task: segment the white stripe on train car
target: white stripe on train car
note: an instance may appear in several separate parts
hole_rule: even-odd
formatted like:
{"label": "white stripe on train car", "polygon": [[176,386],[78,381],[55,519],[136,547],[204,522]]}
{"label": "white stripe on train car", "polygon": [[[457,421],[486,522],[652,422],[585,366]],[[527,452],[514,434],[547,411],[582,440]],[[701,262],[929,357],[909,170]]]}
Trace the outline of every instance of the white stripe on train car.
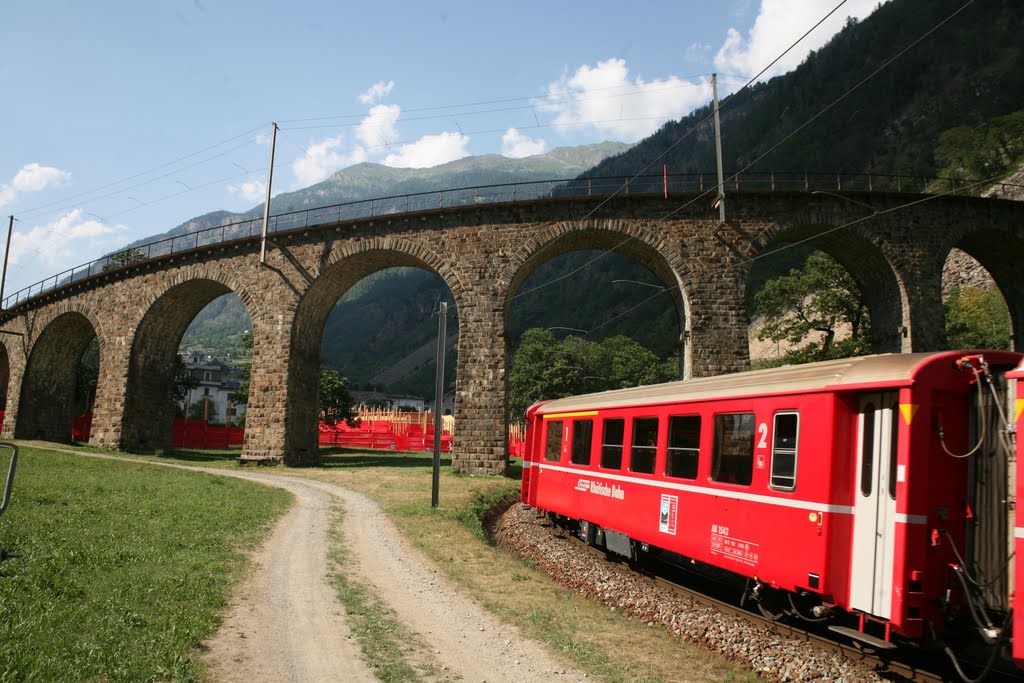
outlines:
{"label": "white stripe on train car", "polygon": [[522,465],[523,468],[526,469],[536,466],[537,466],[533,461],[525,460],[523,460]]}
{"label": "white stripe on train car", "polygon": [[923,525],[927,524],[927,515],[911,515],[904,513],[897,513],[894,520],[901,523]]}
{"label": "white stripe on train car", "polygon": [[705,495],[715,496],[803,510],[852,515],[854,507],[819,503],[810,501],[790,499],[703,487],[694,485],[682,484],[660,480],[652,480],[607,473],[600,473],[589,470],[580,470],[552,464],[536,463],[537,467],[542,470],[548,469],[582,477],[600,478],[659,488],[676,490]]}
{"label": "white stripe on train car", "polygon": [[1024,539],[1024,527],[1016,527],[1015,530],[1015,538],[1018,539]]}

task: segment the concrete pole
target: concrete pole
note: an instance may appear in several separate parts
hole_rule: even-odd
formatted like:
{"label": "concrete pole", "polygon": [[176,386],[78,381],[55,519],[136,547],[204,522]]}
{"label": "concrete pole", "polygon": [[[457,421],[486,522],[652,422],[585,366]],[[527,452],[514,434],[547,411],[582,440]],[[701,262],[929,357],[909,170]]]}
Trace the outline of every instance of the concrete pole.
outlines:
{"label": "concrete pole", "polygon": [[270,149],[270,157],[267,175],[267,184],[263,220],[260,255],[260,265],[265,264],[266,252],[266,246],[269,214],[271,199],[273,171],[276,141],[276,134],[278,127],[276,122],[272,122],[272,135]]}
{"label": "concrete pole", "polygon": [[725,206],[724,183],[723,164],[721,144],[721,139],[718,96],[717,89],[717,73],[712,73],[713,106],[718,182],[718,195],[717,200],[720,216],[720,224],[726,223],[725,214]]}
{"label": "concrete pole", "polygon": [[14,216],[10,215],[9,226],[6,241],[2,271],[2,275],[0,275],[0,309],[4,309],[3,301],[8,263],[13,228]]}

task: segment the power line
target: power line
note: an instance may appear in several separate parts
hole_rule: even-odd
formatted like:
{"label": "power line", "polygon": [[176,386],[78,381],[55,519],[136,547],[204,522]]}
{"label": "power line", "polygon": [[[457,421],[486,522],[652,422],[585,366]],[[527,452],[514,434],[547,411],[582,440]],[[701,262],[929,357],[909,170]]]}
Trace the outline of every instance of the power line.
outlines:
{"label": "power line", "polygon": [[[814,241],[822,237],[880,216],[900,211],[930,201],[951,195],[963,190],[982,186],[1012,176],[1016,171],[1012,171],[982,180],[972,182],[962,188],[953,188],[937,194],[931,195],[882,210],[876,210],[870,215],[855,219],[842,224],[825,229],[803,239],[784,244],[773,250],[725,266],[723,270],[742,267],[759,260]],[[603,322],[587,331],[587,335],[607,325],[624,316],[662,294],[677,289],[682,293],[683,284],[671,287],[662,287],[659,291],[623,312]]]}
{"label": "power line", "polygon": [[[783,138],[762,154],[726,179],[731,181],[763,159],[827,112],[910,50],[947,23],[975,1],[968,0],[964,4],[900,51],[868,75]],[[635,238],[628,235],[624,240],[611,249],[606,251],[572,272],[542,284],[518,293],[512,299],[554,284],[585,268],[611,251],[617,250]],[[697,124],[682,138],[671,145],[654,160],[627,181],[626,186],[641,175],[713,115],[713,113]],[[712,190],[708,189],[654,222],[659,224],[711,194]],[[843,5],[844,0],[789,48],[786,53]],[[579,222],[588,218],[621,192],[621,188],[601,202]],[[562,237],[570,233],[566,232],[550,241],[527,259],[524,264],[543,252]],[[785,51],[750,81],[748,85],[758,78],[786,54]],[[731,104],[731,98],[727,104]]]}
{"label": "power line", "polygon": [[[576,97],[542,102],[537,101],[541,96],[536,95],[486,100],[455,104],[403,109],[411,113],[441,111],[514,102],[529,102],[534,103],[521,107],[515,107],[487,110],[482,113],[509,111],[542,104],[557,104],[569,101],[585,101],[585,98]],[[618,96],[623,97],[686,87],[702,87],[707,83],[693,83],[685,82],[691,79],[705,77],[709,74],[703,73],[686,76],[674,77],[683,82],[670,86],[651,88],[638,88],[634,85],[620,85],[589,89],[585,93],[593,93],[611,90],[630,90]],[[283,119],[278,123],[302,123],[340,119],[357,119],[361,121],[367,114],[359,113],[296,119]],[[434,118],[445,118],[452,115],[448,113],[443,115],[419,118],[405,119],[407,121],[424,120]],[[291,126],[291,130],[302,129],[307,127]],[[309,128],[332,127],[333,126],[309,126]],[[339,126],[356,124],[338,124]],[[579,95],[584,94],[580,90]]]}
{"label": "power line", "polygon": [[[581,219],[575,222],[579,224],[593,216],[596,212],[620,194],[629,183],[638,178],[696,131],[702,125],[710,120],[714,114],[714,110],[698,122],[685,134],[669,146],[639,171],[633,175],[620,187],[600,202]],[[801,42],[844,5],[848,0],[842,0],[834,8],[823,17],[744,85],[737,93],[745,89],[755,82]],[[564,232],[543,246],[527,258],[522,265],[528,263],[549,248],[570,232]],[[526,291],[517,293],[512,299],[555,283],[569,276],[565,275]],[[704,193],[682,207],[661,218],[658,222],[663,221],[707,194]],[[612,250],[606,250],[605,253],[618,249],[634,238],[628,236],[624,241],[615,246]],[[729,106],[735,100],[731,97],[724,105]],[[588,262],[584,267],[602,257],[603,254]],[[718,109],[722,109],[721,104]]]}
{"label": "power line", "polygon": [[[227,139],[186,155],[151,168],[101,186],[64,197],[60,199],[21,211],[20,215],[30,215],[41,212],[55,205],[67,202],[99,192],[156,172],[184,161],[258,131],[262,126],[239,134]],[[86,200],[93,201],[115,195],[119,192],[113,192]],[[52,211],[56,213],[67,208]]]}

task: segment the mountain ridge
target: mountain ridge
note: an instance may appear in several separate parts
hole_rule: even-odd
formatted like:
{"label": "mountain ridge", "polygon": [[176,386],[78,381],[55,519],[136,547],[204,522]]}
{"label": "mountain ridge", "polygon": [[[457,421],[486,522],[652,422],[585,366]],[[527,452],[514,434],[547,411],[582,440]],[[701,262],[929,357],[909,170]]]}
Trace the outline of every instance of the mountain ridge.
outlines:
{"label": "mountain ridge", "polygon": [[[363,162],[338,170],[323,180],[304,188],[279,193],[271,198],[271,213],[277,214],[387,197],[465,187],[572,178],[609,155],[619,153],[628,148],[628,144],[610,141],[575,147],[558,147],[546,153],[519,158],[506,157],[496,154],[474,155],[429,168],[410,168],[394,167],[372,162]],[[243,212],[217,210],[191,218],[164,232],[132,242],[125,249],[131,249],[157,241],[250,220],[263,216],[263,202]]]}

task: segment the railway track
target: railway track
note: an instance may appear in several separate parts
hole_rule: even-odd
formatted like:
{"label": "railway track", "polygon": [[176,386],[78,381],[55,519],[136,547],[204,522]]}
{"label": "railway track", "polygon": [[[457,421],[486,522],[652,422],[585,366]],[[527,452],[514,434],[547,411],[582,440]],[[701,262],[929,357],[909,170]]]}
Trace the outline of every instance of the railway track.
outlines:
{"label": "railway track", "polygon": [[[836,654],[865,664],[880,674],[890,678],[894,675],[904,680],[925,683],[944,683],[943,675],[930,672],[889,659],[884,659],[864,649],[860,649],[795,626],[757,614],[739,606],[690,588],[654,573],[651,569],[634,563],[624,562],[620,564],[659,591],[668,591],[717,610],[722,613],[764,628],[786,637],[804,641],[822,651]],[[605,551],[586,544],[576,536],[558,527],[553,527],[584,551],[597,558],[607,561]]]}
{"label": "railway track", "polygon": [[[649,581],[660,590],[668,590],[685,596],[690,599],[746,621],[771,630],[784,636],[804,641],[823,651],[838,654],[849,659],[861,662],[888,678],[894,675],[906,680],[924,683],[942,683],[946,678],[941,674],[934,673],[887,658],[883,658],[867,650],[842,643],[829,638],[778,620],[773,620],[740,607],[693,590],[662,577],[634,568],[644,579]],[[604,555],[602,551],[588,546],[588,549],[598,555]]]}
{"label": "railway track", "polygon": [[[860,647],[843,643],[831,637],[753,612],[745,608],[687,586],[661,575],[655,567],[636,562],[610,560],[604,551],[584,543],[578,536],[559,526],[550,523],[550,532],[558,537],[569,540],[577,549],[630,575],[660,592],[669,592],[750,624],[765,629],[783,637],[801,641],[824,653],[836,655],[858,663],[878,674],[882,679],[934,683],[959,680],[944,660],[941,672],[931,671],[903,659],[915,653],[899,652],[885,656],[873,652],[867,645]],[[990,683],[1000,683],[1004,681],[1021,681],[1017,676],[1006,676],[994,671],[986,680]]]}

